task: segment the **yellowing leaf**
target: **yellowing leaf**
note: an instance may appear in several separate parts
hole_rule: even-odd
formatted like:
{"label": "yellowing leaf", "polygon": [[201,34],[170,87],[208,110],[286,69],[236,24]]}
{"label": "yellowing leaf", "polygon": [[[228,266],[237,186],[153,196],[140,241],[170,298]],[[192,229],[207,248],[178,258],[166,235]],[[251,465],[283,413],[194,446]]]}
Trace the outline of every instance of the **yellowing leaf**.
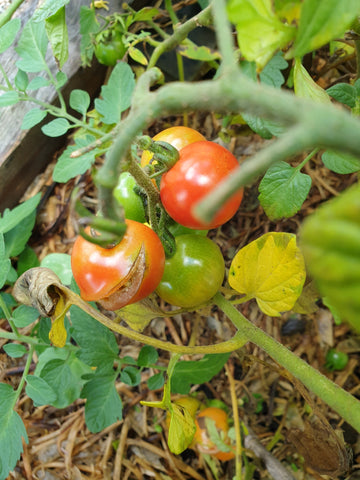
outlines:
{"label": "yellowing leaf", "polygon": [[64,321],[65,315],[70,306],[70,305],[66,303],[63,296],[60,296],[55,308],[55,312],[52,316],[53,322],[51,329],[49,333],[49,338],[53,345],[57,347],[64,347],[66,343],[67,333],[64,325]]}
{"label": "yellowing leaf", "polygon": [[280,49],[289,43],[295,35],[295,28],[285,24],[280,21],[273,11],[271,0],[231,0],[228,4],[228,13],[230,21],[236,25],[238,36],[238,41],[241,53],[247,61],[255,61],[260,71],[269,61],[276,51]]}
{"label": "yellowing leaf", "polygon": [[192,442],[196,428],[194,420],[190,412],[184,407],[176,403],[172,403],[172,412],[170,412],[170,423],[168,437],[168,445],[171,452],[175,454],[181,454]]}
{"label": "yellowing leaf", "polygon": [[307,98],[313,100],[317,102],[326,103],[331,103],[330,98],[326,91],[316,84],[302,64],[299,58],[295,59],[294,74],[294,90],[296,95],[300,97]]}
{"label": "yellowing leaf", "polygon": [[234,289],[250,298],[255,298],[260,309],[269,316],[279,316],[281,312],[290,310],[300,295],[304,284],[306,275],[303,257],[296,244],[296,237],[292,234],[277,232],[270,232],[247,245],[236,254],[232,262],[229,273],[229,284]]}

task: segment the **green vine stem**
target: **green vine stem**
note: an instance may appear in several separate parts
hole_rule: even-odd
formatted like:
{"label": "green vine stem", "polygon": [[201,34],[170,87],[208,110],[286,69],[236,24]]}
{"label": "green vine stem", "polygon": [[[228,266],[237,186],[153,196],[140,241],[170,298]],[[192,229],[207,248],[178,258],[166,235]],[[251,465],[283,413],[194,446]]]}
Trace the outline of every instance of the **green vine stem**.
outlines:
{"label": "green vine stem", "polygon": [[7,23],[12,17],[16,11],[21,5],[24,1],[25,0],[13,0],[10,5],[0,16],[0,27],[1,27]]}
{"label": "green vine stem", "polygon": [[327,378],[270,336],[249,321],[228,301],[218,292],[213,299],[216,305],[222,310],[238,329],[247,339],[261,348],[278,363],[304,384],[308,389],[319,397],[355,428],[360,433],[360,403],[357,399]]}

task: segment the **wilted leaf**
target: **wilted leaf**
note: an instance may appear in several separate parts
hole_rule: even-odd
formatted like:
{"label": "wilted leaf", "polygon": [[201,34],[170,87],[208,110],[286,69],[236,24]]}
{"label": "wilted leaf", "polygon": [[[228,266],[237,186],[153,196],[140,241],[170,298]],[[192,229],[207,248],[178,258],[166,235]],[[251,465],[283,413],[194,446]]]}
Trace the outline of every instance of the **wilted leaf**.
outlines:
{"label": "wilted leaf", "polygon": [[46,30],[54,56],[60,69],[63,67],[68,58],[69,50],[68,48],[69,44],[68,31],[66,22],[65,11],[65,7],[62,7],[55,13],[46,19],[45,24]]}
{"label": "wilted leaf", "polygon": [[360,304],[360,188],[358,184],[343,193],[338,197],[326,203],[313,214],[306,219],[300,232],[301,246],[310,273],[315,281],[321,295],[328,298],[329,303],[333,306],[343,319],[349,322],[356,331],[360,332],[360,322],[359,318]]}
{"label": "wilted leaf", "polygon": [[296,429],[292,429],[287,436],[289,441],[294,444],[298,453],[303,456],[306,464],[321,475],[329,475],[333,478],[337,478],[348,471],[351,457],[346,448],[344,442],[331,427],[330,425],[315,418],[312,422],[306,421],[304,430]]}
{"label": "wilted leaf", "polygon": [[229,285],[239,292],[245,294],[247,298],[255,298],[261,310],[266,314],[272,316],[279,316],[281,312],[287,311],[291,309],[300,295],[306,276],[303,257],[296,244],[296,238],[293,234],[274,232],[270,232],[242,248],[235,256],[229,270]]}
{"label": "wilted leaf", "polygon": [[131,328],[137,331],[143,331],[145,327],[149,324],[152,319],[159,317],[169,316],[169,312],[163,312],[158,306],[150,297],[136,303],[128,305],[117,311],[117,313],[121,319],[125,321]]}
{"label": "wilted leaf", "polygon": [[316,303],[320,296],[318,291],[313,281],[311,281],[304,285],[302,292],[300,296],[291,310],[300,314],[309,314],[314,312],[318,310],[318,307]]}
{"label": "wilted leaf", "polygon": [[66,342],[66,330],[64,326],[64,317],[71,304],[67,296],[65,287],[63,287],[57,275],[50,269],[43,267],[36,267],[29,270],[19,277],[14,286],[13,291],[13,295],[18,302],[34,307],[39,311],[42,316],[46,317],[51,316],[53,323],[49,337],[55,346],[63,347]]}

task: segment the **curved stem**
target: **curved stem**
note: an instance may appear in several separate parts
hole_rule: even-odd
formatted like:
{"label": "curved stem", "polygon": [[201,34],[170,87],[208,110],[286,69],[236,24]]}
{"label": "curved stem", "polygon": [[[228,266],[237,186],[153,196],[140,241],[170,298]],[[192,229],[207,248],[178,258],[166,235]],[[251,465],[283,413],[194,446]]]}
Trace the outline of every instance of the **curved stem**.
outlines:
{"label": "curved stem", "polygon": [[167,351],[180,354],[195,354],[226,353],[231,352],[240,348],[248,341],[246,337],[241,332],[237,332],[232,339],[214,345],[204,346],[187,346],[177,345],[150,337],[120,325],[104,315],[86,302],[68,288],[62,285],[62,290],[66,293],[69,302],[77,306],[90,315],[102,324],[111,330],[125,336],[126,338]]}
{"label": "curved stem", "polygon": [[25,0],[13,0],[10,5],[0,16],[0,28],[4,25],[11,19],[13,15],[16,11],[21,5],[24,1]]}
{"label": "curved stem", "polygon": [[215,304],[221,309],[248,340],[256,344],[272,357],[277,362],[305,385],[308,389],[314,393],[332,408],[348,422],[360,433],[360,401],[344,390],[312,367],[285,347],[249,321],[228,301],[219,293],[214,296]]}

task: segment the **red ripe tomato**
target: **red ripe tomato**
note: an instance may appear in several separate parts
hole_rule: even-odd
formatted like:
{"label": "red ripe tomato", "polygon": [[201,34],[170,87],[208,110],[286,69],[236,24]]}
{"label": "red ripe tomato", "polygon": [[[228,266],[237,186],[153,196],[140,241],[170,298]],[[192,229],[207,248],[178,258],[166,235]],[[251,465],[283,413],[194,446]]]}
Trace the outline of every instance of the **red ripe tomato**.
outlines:
{"label": "red ripe tomato", "polygon": [[[127,229],[122,241],[113,248],[104,248],[90,242],[79,236],[74,243],[71,258],[72,269],[74,278],[80,289],[80,296],[87,301],[97,301],[105,308],[109,310],[117,310],[124,306],[138,301],[144,298],[154,291],[160,282],[164,271],[165,255],[161,241],[155,232],[147,226],[132,220],[126,220]],[[90,227],[86,232],[90,234]]]}
{"label": "red ripe tomato", "polygon": [[222,461],[226,461],[231,459],[235,456],[233,451],[221,451],[211,438],[206,424],[208,419],[213,420],[221,439],[227,445],[231,444],[228,435],[229,426],[228,423],[228,418],[227,414],[223,409],[215,407],[208,407],[203,410],[196,416],[195,421],[196,428],[193,443],[197,445],[198,449],[203,453],[211,455]]}
{"label": "red ripe tomato", "polygon": [[189,228],[198,229],[204,229],[215,228],[227,222],[237,212],[243,196],[243,188],[235,193],[219,210],[211,222],[205,224],[199,221],[192,213],[193,207],[235,169],[238,167],[237,159],[225,148],[213,142],[207,141],[199,141],[186,146],[181,150],[179,159],[175,165],[167,172],[162,177],[160,185],[160,197],[166,211],[176,222]]}
{"label": "red ripe tomato", "polygon": [[[170,144],[178,150],[180,150],[186,146],[192,143],[205,140],[205,138],[200,133],[193,129],[188,127],[182,126],[174,126],[176,127],[171,127],[160,132],[152,138],[155,141],[161,141],[166,142]],[[141,158],[141,166],[143,167],[147,165],[150,161],[153,155],[150,151],[144,151]]]}

